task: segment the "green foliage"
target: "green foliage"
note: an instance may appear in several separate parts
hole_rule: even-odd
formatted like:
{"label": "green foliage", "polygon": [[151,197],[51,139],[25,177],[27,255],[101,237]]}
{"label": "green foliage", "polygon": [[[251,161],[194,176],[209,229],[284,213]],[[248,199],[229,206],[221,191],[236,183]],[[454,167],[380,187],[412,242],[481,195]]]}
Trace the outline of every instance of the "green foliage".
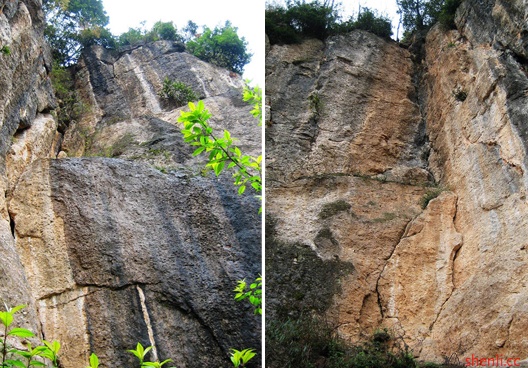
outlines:
{"label": "green foliage", "polygon": [[104,47],[113,49],[117,47],[117,41],[115,37],[111,33],[109,30],[103,27],[96,26],[91,28],[84,29],[80,31],[77,37],[79,42],[83,47],[87,47],[93,45],[99,45]]}
{"label": "green foliage", "polygon": [[234,299],[237,301],[248,299],[254,307],[254,313],[257,315],[262,315],[262,277],[259,276],[255,281],[248,286],[245,280],[239,280],[237,285],[234,290],[235,291],[235,295]]}
{"label": "green foliage", "polygon": [[11,50],[9,46],[5,45],[0,48],[0,53],[1,53],[5,55],[9,55],[11,54]]}
{"label": "green foliage", "polygon": [[241,351],[239,351],[235,349],[231,349],[232,352],[230,357],[234,367],[244,367],[248,361],[252,359],[256,354],[253,349],[245,349]]}
{"label": "green foliage", "polygon": [[428,190],[427,191],[423,196],[420,201],[420,206],[421,204],[422,209],[425,209],[428,205],[430,201],[436,198],[443,192],[447,190],[449,190],[443,187],[438,187],[436,188],[432,188]]}
{"label": "green foliage", "polygon": [[93,352],[90,356],[89,363],[90,361],[90,366],[85,368],[98,368],[99,366],[99,360],[96,354],[94,353]]}
{"label": "green foliage", "polygon": [[288,44],[300,42],[303,38],[310,37],[317,38],[323,40],[330,35],[336,24],[339,18],[338,12],[333,0],[332,1],[326,0],[322,1],[318,0],[308,3],[304,0],[288,0],[286,7],[278,5],[269,5],[266,10],[265,14],[266,20],[266,32],[272,44]]}
{"label": "green foliage", "polygon": [[247,52],[247,43],[244,37],[240,38],[237,33],[237,28],[232,26],[227,20],[223,27],[215,27],[213,31],[209,27],[204,27],[204,31],[201,36],[188,42],[186,46],[189,52],[195,56],[205,61],[228,69],[234,72],[241,74],[245,65],[250,61],[252,55]]}
{"label": "green foliage", "polygon": [[84,113],[88,110],[88,106],[83,103],[77,91],[74,86],[74,82],[71,73],[70,69],[59,65],[58,63],[55,63],[52,69],[51,76],[51,81],[59,107],[57,111],[57,117],[59,125],[59,130],[62,130],[69,125],[71,121],[78,121]]}
{"label": "green foliage", "polygon": [[146,32],[140,28],[129,28],[129,30],[119,36],[117,41],[119,46],[134,45],[139,44],[145,42],[146,38]]}
{"label": "green foliage", "polygon": [[198,31],[198,25],[194,22],[190,20],[189,20],[186,25],[183,29],[183,38],[184,42],[187,42],[192,40],[195,39]]}
{"label": "green foliage", "polygon": [[364,30],[372,33],[384,38],[390,38],[392,35],[392,26],[390,18],[386,16],[379,14],[376,10],[372,10],[369,8],[361,8],[356,20],[351,21],[351,29],[357,29]]}
{"label": "green foliage", "polygon": [[286,44],[297,43],[306,38],[317,38],[323,40],[332,35],[347,33],[357,29],[368,31],[381,37],[390,38],[392,31],[391,20],[386,16],[380,15],[377,11],[366,8],[361,9],[357,17],[351,17],[347,22],[342,22],[337,5],[333,1],[327,0],[322,2],[318,0],[308,3],[304,0],[289,0],[286,7],[275,5],[269,5],[266,10],[266,32],[272,44]]}
{"label": "green foliage", "polygon": [[45,362],[48,360],[54,368],[59,367],[58,357],[58,353],[60,349],[60,343],[56,341],[50,342],[43,340],[43,345],[32,348],[31,343],[27,342],[25,350],[18,349],[7,341],[16,338],[26,341],[24,339],[35,337],[34,333],[24,328],[12,327],[16,313],[25,307],[25,305],[21,305],[11,308],[6,307],[5,311],[0,312],[0,322],[3,327],[2,335],[4,339],[0,338],[0,352],[1,356],[0,365],[1,368],[19,367],[38,367],[47,366]]}
{"label": "green foliage", "polygon": [[127,351],[131,353],[138,358],[139,362],[141,368],[148,367],[160,368],[164,365],[170,362],[172,362],[172,359],[168,359],[161,362],[158,361],[154,362],[145,362],[145,357],[147,354],[152,348],[150,346],[146,348],[143,347],[141,343],[138,342],[136,348],[137,349],[127,350]]}
{"label": "green foliage", "polygon": [[398,12],[402,17],[402,23],[406,33],[411,34],[417,31],[426,30],[439,21],[448,28],[454,28],[454,17],[456,10],[463,0],[397,0]]}
{"label": "green foliage", "polygon": [[234,140],[228,131],[224,130],[222,138],[218,138],[213,135],[213,131],[208,122],[211,115],[204,105],[202,100],[196,105],[190,101],[189,106],[190,112],[182,111],[178,121],[184,124],[182,131],[185,142],[198,147],[193,154],[195,156],[203,152],[209,152],[209,160],[206,166],[214,171],[218,177],[224,169],[226,164],[228,169],[234,169],[234,185],[238,187],[238,193],[243,194],[247,185],[251,185],[256,192],[260,193],[262,188],[261,179],[261,164],[262,156],[256,157],[252,157],[248,155],[243,155],[238,147],[233,144]]}
{"label": "green foliage", "polygon": [[260,126],[262,123],[262,92],[261,88],[257,86],[253,87],[253,88],[249,86],[249,80],[246,79],[243,92],[243,101],[247,103],[253,107],[250,113],[256,118],[258,119]]}
{"label": "green foliage", "polygon": [[173,81],[168,78],[165,78],[162,89],[159,93],[159,96],[173,104],[177,107],[183,106],[189,102],[197,100],[198,98],[192,88],[188,86],[184,83],[179,81]]}
{"label": "green foliage", "polygon": [[440,12],[439,16],[439,20],[442,25],[448,29],[455,29],[456,27],[454,20],[456,11],[462,2],[462,0],[445,0]]}
{"label": "green foliage", "polygon": [[151,32],[154,34],[155,41],[156,40],[182,41],[184,39],[177,33],[177,29],[173,22],[163,22],[159,21],[154,24]]}
{"label": "green foliage", "polygon": [[297,319],[276,320],[269,323],[266,329],[266,350],[270,352],[266,357],[267,366],[271,368],[279,368],[310,367],[323,366],[329,368],[416,368],[417,364],[411,353],[402,341],[391,336],[387,330],[379,330],[374,333],[369,340],[361,344],[355,345],[350,344],[339,337],[332,326],[322,318],[311,315],[302,315]]}
{"label": "green foliage", "polygon": [[111,38],[108,31],[104,32],[102,30],[108,23],[109,19],[103,7],[102,0],[43,0],[43,8],[46,15],[46,21],[45,36],[52,49],[53,58],[60,66],[70,65],[76,62],[81,50],[82,45],[81,41],[87,43],[94,42],[102,44],[111,43]]}

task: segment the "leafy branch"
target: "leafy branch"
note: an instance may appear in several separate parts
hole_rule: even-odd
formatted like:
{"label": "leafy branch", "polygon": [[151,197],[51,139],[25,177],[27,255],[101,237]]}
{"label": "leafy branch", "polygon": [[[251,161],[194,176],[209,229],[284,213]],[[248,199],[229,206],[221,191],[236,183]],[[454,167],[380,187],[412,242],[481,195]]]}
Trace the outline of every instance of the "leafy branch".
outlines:
{"label": "leafy branch", "polygon": [[184,124],[182,131],[185,142],[198,147],[194,152],[193,157],[205,152],[209,153],[209,160],[205,167],[212,169],[218,177],[224,169],[226,164],[228,169],[234,168],[234,185],[238,187],[238,194],[244,194],[247,185],[251,185],[256,192],[260,193],[262,189],[261,176],[261,164],[262,156],[254,157],[247,155],[243,155],[240,149],[233,143],[235,139],[231,137],[229,131],[224,130],[223,137],[217,138],[213,133],[213,128],[209,125],[208,121],[212,116],[205,107],[203,101],[199,101],[197,105],[191,102],[188,104],[190,111],[188,112],[182,111],[178,121]]}
{"label": "leafy branch", "polygon": [[248,286],[245,280],[239,280],[237,285],[234,290],[236,294],[234,298],[237,301],[241,301],[247,298],[251,304],[255,307],[254,312],[257,315],[262,315],[262,277],[259,276],[255,281]]}

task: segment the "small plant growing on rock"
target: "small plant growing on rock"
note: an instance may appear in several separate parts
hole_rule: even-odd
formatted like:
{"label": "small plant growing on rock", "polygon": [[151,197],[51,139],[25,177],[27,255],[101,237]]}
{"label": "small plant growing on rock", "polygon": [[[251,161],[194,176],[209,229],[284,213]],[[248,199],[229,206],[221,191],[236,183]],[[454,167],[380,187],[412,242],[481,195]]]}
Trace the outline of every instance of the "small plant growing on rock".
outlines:
{"label": "small plant growing on rock", "polygon": [[10,50],[9,46],[5,45],[0,48],[0,52],[5,55],[9,55],[11,54],[11,50]]}
{"label": "small plant growing on rock", "polygon": [[186,103],[197,100],[197,96],[191,87],[182,82],[170,80],[169,78],[165,78],[162,89],[159,94],[161,98],[176,105],[176,107],[184,106]]}
{"label": "small plant growing on rock", "polygon": [[12,308],[6,306],[6,310],[0,313],[0,323],[3,327],[2,336],[0,339],[0,352],[1,356],[0,363],[0,367],[4,368],[17,367],[29,367],[46,366],[45,359],[52,363],[52,367],[56,368],[59,366],[58,357],[58,353],[60,349],[60,343],[57,341],[50,342],[43,340],[43,345],[33,348],[29,342],[25,344],[27,350],[18,349],[14,345],[21,345],[21,340],[18,344],[11,342],[17,338],[24,341],[25,339],[35,337],[34,333],[28,329],[16,327],[12,327],[14,320],[14,315],[26,306],[20,305]]}
{"label": "small plant growing on rock", "polygon": [[436,198],[443,192],[447,190],[448,189],[441,187],[437,187],[439,188],[434,188],[429,190],[425,193],[421,199],[420,204],[423,210],[424,209],[428,206],[428,205],[430,201]]}

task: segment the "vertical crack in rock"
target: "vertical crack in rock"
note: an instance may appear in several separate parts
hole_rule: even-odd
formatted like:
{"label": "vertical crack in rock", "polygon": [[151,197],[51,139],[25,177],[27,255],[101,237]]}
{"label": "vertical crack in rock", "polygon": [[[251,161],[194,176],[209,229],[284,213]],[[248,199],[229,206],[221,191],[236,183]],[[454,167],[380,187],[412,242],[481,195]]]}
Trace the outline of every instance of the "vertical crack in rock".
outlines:
{"label": "vertical crack in rock", "polygon": [[[380,272],[376,281],[376,285],[375,289],[377,296],[377,300],[380,311],[381,318],[383,319],[385,318],[384,314],[383,309],[381,294],[379,290],[379,283],[385,269],[390,261],[398,246],[405,237],[407,237],[407,231],[410,224],[420,215],[418,215],[413,218],[409,220],[405,227],[403,232],[398,241],[394,246],[390,254],[382,268]],[[390,317],[395,317],[394,315]]]}
{"label": "vertical crack in rock", "polygon": [[144,293],[140,286],[136,285],[137,290],[139,295],[143,316],[145,324],[146,325],[150,343],[152,347],[152,360],[158,361],[157,351],[154,336],[154,334],[147,307]]}

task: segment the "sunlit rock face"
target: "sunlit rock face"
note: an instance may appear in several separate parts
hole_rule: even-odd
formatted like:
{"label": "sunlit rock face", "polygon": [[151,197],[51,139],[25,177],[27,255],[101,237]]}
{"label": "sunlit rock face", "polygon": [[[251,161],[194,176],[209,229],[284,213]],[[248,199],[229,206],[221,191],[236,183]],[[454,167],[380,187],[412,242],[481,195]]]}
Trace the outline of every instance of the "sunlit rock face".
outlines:
{"label": "sunlit rock face", "polygon": [[[465,1],[456,13],[457,30],[447,31],[436,25],[427,35],[422,59],[395,44],[359,31],[321,41],[309,41],[297,46],[272,46],[267,56],[267,90],[270,112],[266,138],[268,174],[267,219],[269,229],[266,270],[280,269],[282,273],[268,279],[268,315],[277,317],[308,309],[327,314],[343,337],[357,342],[377,328],[388,327],[398,337],[403,337],[418,358],[440,362],[455,353],[459,357],[500,355],[524,359],[528,342],[525,338],[528,291],[526,287],[526,163],[527,78],[526,71],[526,5],[521,1]],[[302,284],[302,279],[326,281]]]}
{"label": "sunlit rock face", "polygon": [[261,129],[250,113],[251,107],[242,101],[243,81],[239,75],[206,63],[185,52],[182,44],[162,41],[116,52],[96,46],[84,51],[77,65],[71,69],[79,98],[79,118],[58,126],[55,111],[57,107],[50,81],[51,65],[48,48],[43,39],[44,18],[40,1],[0,1],[0,47],[8,44],[11,54],[0,54],[0,158],[0,187],[3,193],[0,203],[0,301],[9,305],[28,304],[16,323],[37,332],[38,338],[61,341],[61,368],[86,367],[91,351],[99,356],[101,367],[135,366],[135,358],[125,350],[135,348],[137,342],[154,347],[150,359],[172,359],[177,367],[218,367],[230,365],[230,348],[260,348],[260,323],[248,302],[234,302],[233,290],[238,280],[255,278],[260,272],[261,246],[260,201],[249,191],[240,197],[228,174],[218,179],[204,170],[204,158],[192,157],[193,148],[183,142],[177,120],[184,106],[177,106],[159,96],[165,77],[189,85],[212,113],[211,124],[219,135],[227,128],[245,153],[256,156],[261,153]]}

